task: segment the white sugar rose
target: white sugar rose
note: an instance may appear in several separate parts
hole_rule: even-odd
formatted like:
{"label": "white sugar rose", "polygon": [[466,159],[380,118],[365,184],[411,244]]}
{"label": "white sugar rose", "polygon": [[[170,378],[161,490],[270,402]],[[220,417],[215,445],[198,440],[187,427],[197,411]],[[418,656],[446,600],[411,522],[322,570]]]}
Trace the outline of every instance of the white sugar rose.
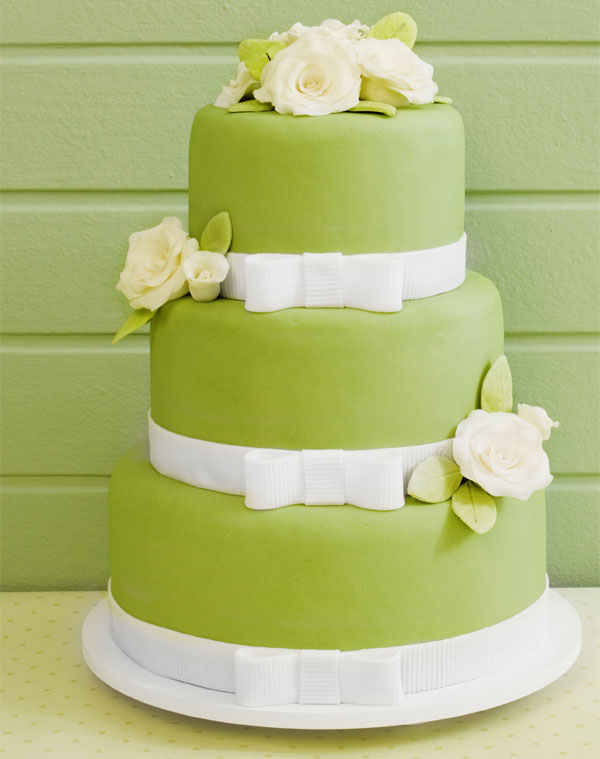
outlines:
{"label": "white sugar rose", "polygon": [[518,404],[518,416],[536,427],[540,432],[544,441],[550,439],[551,429],[559,427],[559,421],[553,421],[542,407],[536,406],[531,406],[527,404]]}
{"label": "white sugar rose", "polygon": [[318,30],[323,31],[339,39],[346,39],[352,41],[356,41],[367,36],[369,32],[370,27],[361,23],[355,19],[349,26],[336,19],[328,19],[322,22],[320,26],[306,26],[298,22],[293,25],[290,29],[282,33],[275,32],[270,35],[269,40],[277,41],[288,45],[297,40],[299,37],[308,32]]}
{"label": "white sugar rose", "polygon": [[358,104],[360,87],[360,70],[356,60],[355,45],[343,39],[337,39],[322,31],[308,31],[286,48],[277,53],[265,66],[261,75],[261,88],[254,90],[254,97],[259,101],[272,103],[276,111],[285,114],[318,116],[344,111]]}
{"label": "white sugar rose", "polygon": [[207,251],[197,251],[186,257],[183,262],[183,268],[191,296],[194,300],[203,302],[215,300],[220,292],[220,284],[226,277],[230,267],[227,259],[223,254]]}
{"label": "white sugar rose", "polygon": [[133,233],[129,238],[129,246],[125,266],[121,273],[117,289],[123,293],[134,309],[144,308],[154,311],[168,301],[185,295],[189,289],[182,266],[182,259],[198,249],[198,242],[183,229],[179,220],[174,217],[167,217],[158,225],[149,229]]}
{"label": "white sugar rose", "polygon": [[237,75],[235,79],[231,79],[229,85],[224,85],[220,94],[215,101],[215,106],[226,109],[236,104],[261,84],[252,76],[244,62],[239,62],[237,70]]}
{"label": "white sugar rose", "polygon": [[548,458],[542,446],[542,435],[535,426],[512,413],[498,412],[489,413],[482,410],[475,410],[458,425],[453,445],[453,456],[463,476],[476,483],[493,496],[508,496],[523,500],[528,499],[532,493],[548,486],[552,480]]}
{"label": "white sugar rose", "polygon": [[401,107],[410,104],[430,104],[439,90],[433,79],[433,67],[422,60],[404,43],[400,39],[393,38],[383,40],[377,39],[365,39],[358,42],[356,49],[363,76],[361,91],[361,99],[388,103],[397,107]]}

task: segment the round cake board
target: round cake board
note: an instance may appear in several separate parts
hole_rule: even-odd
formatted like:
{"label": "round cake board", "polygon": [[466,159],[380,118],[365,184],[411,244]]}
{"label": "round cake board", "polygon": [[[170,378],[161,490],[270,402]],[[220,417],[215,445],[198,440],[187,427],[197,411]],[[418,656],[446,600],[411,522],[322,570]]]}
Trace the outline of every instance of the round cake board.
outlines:
{"label": "round cake board", "polygon": [[298,704],[250,708],[236,704],[233,694],[207,689],[166,678],[145,670],[119,649],[110,635],[108,600],[103,600],[89,613],[82,630],[84,659],[92,672],[112,688],[143,703],[184,715],[228,723],[275,728],[316,729],[349,729],[383,727],[419,723],[455,717],[492,708],[526,696],[548,685],[568,670],[577,657],[581,646],[581,623],[573,607],[555,591],[550,591],[546,634],[544,643],[535,653],[492,675],[445,688],[407,695],[403,704],[386,706],[330,705],[302,705]]}

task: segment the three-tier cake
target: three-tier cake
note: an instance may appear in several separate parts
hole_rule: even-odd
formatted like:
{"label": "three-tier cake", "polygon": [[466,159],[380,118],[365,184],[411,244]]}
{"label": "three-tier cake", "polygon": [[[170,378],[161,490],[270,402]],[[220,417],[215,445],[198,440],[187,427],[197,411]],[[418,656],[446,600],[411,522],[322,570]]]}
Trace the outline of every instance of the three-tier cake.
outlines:
{"label": "three-tier cake", "polygon": [[430,68],[411,49],[417,29],[406,14],[393,14],[372,27],[330,21],[241,43],[239,73],[214,104],[199,109],[192,127],[189,152],[189,235],[175,218],[133,235],[119,287],[135,309],[118,338],[151,319],[151,401],[148,445],[129,451],[115,467],[110,493],[111,635],[121,650],[146,669],[161,676],[234,695],[236,703],[250,708],[276,704],[400,704],[406,696],[488,676],[533,653],[544,637],[546,600],[544,488],[552,479],[542,444],[555,424],[540,407],[521,405],[514,414],[510,371],[504,355],[501,299],[493,282],[465,268],[463,124],[457,111],[437,93]]}

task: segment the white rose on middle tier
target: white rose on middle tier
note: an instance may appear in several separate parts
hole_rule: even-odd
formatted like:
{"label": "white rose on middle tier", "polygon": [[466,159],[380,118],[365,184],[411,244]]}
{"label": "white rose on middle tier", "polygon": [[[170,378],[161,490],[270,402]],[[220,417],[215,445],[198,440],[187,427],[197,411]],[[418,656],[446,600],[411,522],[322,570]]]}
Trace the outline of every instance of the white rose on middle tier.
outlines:
{"label": "white rose on middle tier", "polygon": [[431,104],[439,89],[433,80],[433,67],[421,59],[404,43],[398,39],[368,39],[360,40],[356,46],[358,59],[363,75],[361,91],[361,99],[388,103],[400,108],[409,104]]}
{"label": "white rose on middle tier", "polygon": [[344,39],[338,39],[319,29],[304,34],[286,48],[277,53],[265,66],[261,75],[261,87],[254,91],[254,97],[259,101],[272,103],[276,111],[283,114],[318,116],[345,111],[358,104],[361,80],[360,71],[356,58],[356,45]]}
{"label": "white rose on middle tier", "polygon": [[512,413],[475,410],[458,425],[453,445],[453,456],[463,476],[479,485],[492,496],[506,496],[526,500],[536,491],[547,487],[552,480],[548,458],[542,446],[542,435],[537,427]]}

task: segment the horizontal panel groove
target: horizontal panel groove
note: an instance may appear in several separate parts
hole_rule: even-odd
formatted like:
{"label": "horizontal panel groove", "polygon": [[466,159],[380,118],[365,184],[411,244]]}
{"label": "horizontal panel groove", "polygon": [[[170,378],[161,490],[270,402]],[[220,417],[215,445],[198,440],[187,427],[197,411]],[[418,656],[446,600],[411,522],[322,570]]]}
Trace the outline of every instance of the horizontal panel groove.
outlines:
{"label": "horizontal panel groove", "polygon": [[123,193],[115,197],[115,193],[80,193],[81,197],[77,197],[77,193],[70,194],[43,191],[27,193],[25,197],[6,199],[5,195],[0,194],[0,213],[9,214],[66,212],[81,213],[96,212],[100,213],[149,212],[163,213],[166,207],[171,214],[175,212],[181,215],[187,215],[188,209],[187,191],[183,191],[167,195],[159,191],[155,193]]}
{"label": "horizontal panel groove", "polygon": [[[114,65],[149,65],[156,66],[176,64],[203,66],[231,66],[233,76],[238,59],[234,53],[225,55],[200,55],[196,52],[175,54],[153,54],[135,55],[124,53],[100,55],[96,54],[48,55],[4,57],[0,59],[0,68],[7,70],[13,68],[60,66],[102,65],[108,67]],[[535,63],[537,65],[585,65],[596,66],[598,62],[598,53],[587,56],[516,56],[454,55],[450,53],[433,55],[420,52],[423,59],[435,66],[442,63],[446,66],[459,65],[463,67],[471,65],[496,65],[501,64],[525,67]]]}
{"label": "horizontal panel groove", "polygon": [[[112,333],[68,333],[34,334],[2,333],[1,347],[3,352],[12,353],[40,352],[117,351],[146,350],[148,339],[146,335],[136,334],[130,335],[116,346],[111,345]],[[600,333],[595,331],[585,332],[566,332],[505,332],[506,349],[519,350],[531,348],[535,350],[600,350]]]}
{"label": "horizontal panel groove", "polygon": [[554,479],[550,486],[552,490],[600,490],[600,476],[596,473],[554,473]]}
{"label": "horizontal panel groove", "polygon": [[110,476],[86,475],[78,474],[74,475],[3,475],[0,479],[0,488],[4,494],[12,493],[16,491],[25,492],[40,492],[40,491],[57,493],[63,491],[105,492],[110,480]]}
{"label": "horizontal panel groove", "polygon": [[543,190],[537,191],[502,189],[485,191],[474,189],[466,189],[466,210],[483,210],[506,209],[514,210],[536,208],[562,208],[596,210],[600,210],[600,192],[596,190]]}
{"label": "horizontal panel groove", "polygon": [[507,351],[520,352],[536,351],[545,352],[567,351],[572,352],[599,352],[600,346],[600,338],[597,332],[580,333],[509,333],[505,335],[505,346]]}
{"label": "horizontal panel groove", "polygon": [[101,203],[104,210],[113,206],[117,209],[125,202],[128,208],[138,205],[146,210],[148,205],[181,204],[187,208],[188,199],[187,188],[176,189],[162,188],[139,188],[125,189],[121,188],[83,189],[64,189],[58,188],[50,190],[30,188],[22,189],[0,190],[0,202],[2,211],[21,211],[36,210],[45,206],[59,206],[61,210],[71,206],[76,210],[95,210]]}
{"label": "horizontal panel groove", "polygon": [[[31,50],[47,50],[51,51],[70,50],[98,50],[161,49],[198,49],[217,50],[222,48],[237,51],[238,40],[214,40],[180,41],[170,40],[142,41],[130,40],[126,42],[97,41],[83,42],[79,41],[49,42],[40,41],[32,42],[2,42],[2,55]],[[568,44],[583,45],[595,43],[581,41],[581,43],[577,42]]]}
{"label": "horizontal panel groove", "polygon": [[[110,481],[110,476],[87,475],[83,474],[31,475],[7,474],[0,477],[0,487],[2,491],[17,490],[23,491],[32,490],[53,490],[54,492],[62,490],[84,490],[103,491],[107,488]],[[600,489],[600,474],[592,472],[584,473],[553,473],[554,479],[550,486],[552,490],[564,489],[568,490],[579,489],[593,490]]]}
{"label": "horizontal panel groove", "polygon": [[[83,65],[102,65],[106,66],[117,65],[150,65],[157,66],[171,64],[220,66],[227,65],[234,67],[237,60],[235,52],[219,54],[215,52],[202,54],[197,51],[181,51],[177,53],[150,53],[146,51],[138,53],[128,50],[124,50],[120,54],[113,51],[100,54],[96,51],[83,51],[79,52],[42,55],[27,55],[3,56],[0,60],[0,67],[7,70],[18,67],[76,66]],[[571,58],[572,61],[584,62],[592,59]],[[506,59],[508,63],[512,59]]]}
{"label": "horizontal panel groove", "polygon": [[[122,351],[129,352],[147,349],[148,336],[141,334],[130,335],[116,346],[111,345],[112,332],[92,333],[55,333],[23,334],[3,332],[0,347],[6,353],[46,352],[113,351]],[[536,350],[572,350],[595,351],[600,349],[600,335],[597,331],[583,332],[566,332],[505,332],[506,349],[525,350],[529,348]]]}
{"label": "horizontal panel groove", "polygon": [[592,329],[588,332],[576,331],[566,331],[542,332],[521,331],[505,332],[505,338],[508,340],[530,340],[534,341],[539,340],[550,342],[559,341],[564,338],[571,339],[582,339],[584,342],[589,340],[596,341],[600,346],[600,333]]}
{"label": "horizontal panel groove", "polygon": [[[3,45],[2,63],[18,63],[28,65],[39,61],[55,63],[71,62],[76,59],[84,59],[89,62],[119,60],[130,58],[140,62],[186,59],[211,62],[217,60],[236,59],[239,40],[207,41],[192,42],[168,41],[114,43],[109,41],[85,43],[71,42],[59,43],[10,43]],[[415,50],[423,57],[473,60],[498,59],[505,61],[529,62],[533,57],[537,62],[544,59],[571,58],[593,60],[597,57],[600,45],[592,41],[477,41],[438,40],[418,42]]]}
{"label": "horizontal panel groove", "polygon": [[147,353],[149,349],[149,335],[139,334],[130,335],[115,346],[111,345],[112,334],[67,334],[31,335],[4,334],[0,344],[1,352],[7,354],[33,354],[90,353]]}
{"label": "horizontal panel groove", "polygon": [[[122,204],[127,204],[127,208],[139,206],[147,210],[149,205],[157,206],[178,204],[187,208],[187,188],[139,188],[125,189],[121,188],[75,189],[5,189],[0,191],[1,210],[7,212],[16,212],[44,210],[96,210],[100,204],[103,210],[120,209]],[[466,189],[466,206],[468,210],[476,210],[480,207],[490,210],[496,205],[500,208],[523,208],[566,205],[570,208],[576,207],[585,209],[596,210],[600,208],[600,190],[551,190],[527,191],[504,189],[484,191],[476,189]]]}
{"label": "horizontal panel groove", "polygon": [[25,45],[3,46],[0,64],[8,68],[13,66],[52,65],[70,65],[75,63],[96,64],[112,64],[116,63],[149,64],[193,63],[204,64],[233,64],[238,58],[238,43],[226,43],[188,44],[112,44],[31,46]]}

